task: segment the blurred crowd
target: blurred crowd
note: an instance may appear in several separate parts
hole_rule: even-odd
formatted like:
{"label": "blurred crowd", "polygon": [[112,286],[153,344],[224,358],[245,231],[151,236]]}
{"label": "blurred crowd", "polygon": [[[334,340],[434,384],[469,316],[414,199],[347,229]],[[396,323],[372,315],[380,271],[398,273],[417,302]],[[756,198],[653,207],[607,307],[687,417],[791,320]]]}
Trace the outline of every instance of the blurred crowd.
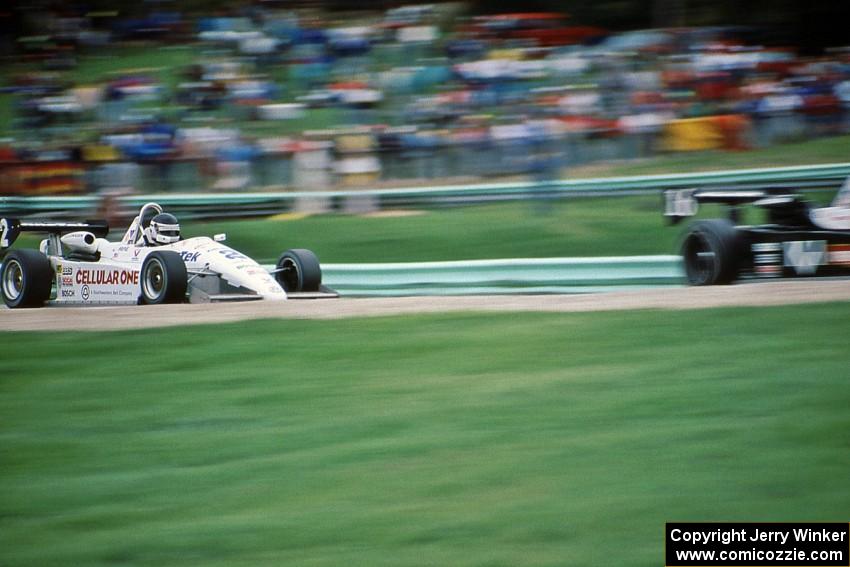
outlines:
{"label": "blurred crowd", "polygon": [[[110,189],[186,191],[292,187],[303,189],[373,185],[382,181],[522,175],[540,179],[562,176],[566,167],[602,160],[642,158],[661,152],[717,150],[734,151],[850,132],[850,49],[839,47],[817,57],[799,57],[793,47],[764,47],[755,40],[758,30],[736,27],[641,30],[621,33],[580,25],[563,14],[535,13],[466,17],[458,4],[406,6],[367,16],[274,10],[252,5],[226,15],[190,18],[175,12],[157,12],[133,20],[110,12],[42,13],[45,35],[17,38],[2,88],[12,118],[0,143],[0,185],[3,193],[54,193]],[[133,65],[97,75],[82,70],[97,60],[133,54]],[[145,67],[137,66],[139,52],[149,55]]]}

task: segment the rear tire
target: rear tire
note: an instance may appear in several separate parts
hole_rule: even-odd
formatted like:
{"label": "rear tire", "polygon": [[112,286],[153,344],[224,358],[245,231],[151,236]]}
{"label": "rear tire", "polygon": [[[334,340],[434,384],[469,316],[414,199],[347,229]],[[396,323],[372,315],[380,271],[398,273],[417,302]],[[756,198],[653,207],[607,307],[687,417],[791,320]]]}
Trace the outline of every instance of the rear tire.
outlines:
{"label": "rear tire", "polygon": [[290,249],[281,255],[277,263],[275,276],[277,281],[286,292],[310,292],[319,291],[321,285],[322,277],[319,260],[312,251],[304,249]]}
{"label": "rear tire", "polygon": [[736,279],[742,258],[742,238],[732,222],[725,219],[712,219],[697,222],[692,225],[682,245],[682,253],[686,276],[689,284],[696,286],[727,284]]}
{"label": "rear tire", "polygon": [[188,284],[188,274],[183,260],[178,253],[170,251],[157,251],[149,254],[144,260],[140,274],[140,284],[141,290],[140,303],[150,305],[173,303],[179,303],[184,302]]}
{"label": "rear tire", "polygon": [[0,274],[0,288],[5,304],[11,308],[42,307],[50,296],[54,275],[49,259],[41,252],[23,249],[11,251],[5,256]]}

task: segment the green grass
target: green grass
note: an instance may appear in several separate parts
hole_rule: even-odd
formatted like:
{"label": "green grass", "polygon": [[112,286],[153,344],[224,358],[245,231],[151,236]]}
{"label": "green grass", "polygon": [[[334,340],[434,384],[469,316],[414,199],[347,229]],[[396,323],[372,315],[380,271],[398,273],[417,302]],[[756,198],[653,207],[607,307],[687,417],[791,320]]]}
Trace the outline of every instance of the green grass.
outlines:
{"label": "green grass", "polygon": [[4,565],[454,565],[662,565],[664,521],[847,521],[850,493],[845,489],[850,432],[850,385],[845,337],[850,303],[782,308],[582,314],[460,315],[333,321],[277,321],[117,333],[7,333],[3,338],[4,379],[0,384],[0,562]]}
{"label": "green grass", "polygon": [[595,198],[555,202],[547,214],[537,213],[533,203],[511,203],[426,211],[421,216],[367,217],[343,215],[324,215],[292,220],[231,221],[187,224],[183,230],[186,236],[226,232],[230,246],[262,260],[272,260],[284,249],[301,247],[313,249],[323,262],[366,262],[429,261],[527,257],[598,256],[673,253],[679,229],[664,227],[659,196],[611,199]]}
{"label": "green grass", "polygon": [[[541,213],[533,202],[506,203],[424,211],[421,215],[368,217],[345,215],[325,215],[285,220],[246,220],[194,223],[183,223],[184,236],[210,235],[223,232],[228,235],[228,245],[262,261],[272,262],[282,250],[290,248],[308,248],[314,250],[323,262],[401,262],[515,258],[615,256],[676,253],[683,228],[666,226],[662,213],[661,196],[654,195],[612,198],[585,198],[553,202],[546,213]],[[701,209],[701,216],[723,216],[720,207],[708,206]],[[760,210],[750,210],[746,218],[758,221]]]}

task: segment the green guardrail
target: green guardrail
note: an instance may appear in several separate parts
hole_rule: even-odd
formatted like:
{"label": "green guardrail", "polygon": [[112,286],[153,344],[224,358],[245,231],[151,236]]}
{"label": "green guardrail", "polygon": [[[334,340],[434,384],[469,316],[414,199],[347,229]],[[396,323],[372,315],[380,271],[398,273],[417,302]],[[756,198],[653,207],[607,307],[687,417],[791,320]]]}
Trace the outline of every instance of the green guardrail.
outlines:
{"label": "green guardrail", "polygon": [[[381,205],[407,205],[482,199],[512,199],[546,195],[550,196],[651,191],[672,188],[709,187],[746,188],[772,186],[797,188],[838,186],[842,180],[850,175],[850,163],[736,170],[682,174],[651,175],[537,182],[521,182],[365,190],[228,193],[169,194],[165,193],[120,197],[122,204],[136,209],[150,200],[188,216],[226,216],[236,214],[271,214],[288,210],[298,198],[326,198],[332,200],[342,200],[352,197],[375,197]],[[0,214],[21,216],[39,214],[70,215],[82,212],[90,213],[97,207],[100,197],[96,195],[80,196],[12,196],[0,197]]]}
{"label": "green guardrail", "polygon": [[575,294],[684,285],[684,278],[680,256],[635,256],[629,257],[573,258],[517,259],[443,262],[367,264],[322,264],[323,282],[344,296],[391,296],[505,294]]}

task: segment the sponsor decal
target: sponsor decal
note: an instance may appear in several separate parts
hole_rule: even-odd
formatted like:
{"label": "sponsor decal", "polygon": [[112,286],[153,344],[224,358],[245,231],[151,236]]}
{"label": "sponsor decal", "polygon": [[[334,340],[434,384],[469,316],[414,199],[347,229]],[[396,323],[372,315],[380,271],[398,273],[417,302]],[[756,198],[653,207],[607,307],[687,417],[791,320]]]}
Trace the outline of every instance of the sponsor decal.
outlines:
{"label": "sponsor decal", "polygon": [[780,252],[782,247],[780,242],[771,242],[769,243],[754,243],[751,248],[753,252]]}
{"label": "sponsor decal", "polygon": [[62,276],[61,279],[61,285],[65,286],[69,286],[73,285],[73,277],[69,276]]}
{"label": "sponsor decal", "polygon": [[73,275],[73,268],[70,266],[63,266],[62,269],[62,275],[65,276],[69,276]]}
{"label": "sponsor decal", "polygon": [[693,196],[696,190],[694,189],[685,189],[683,190],[671,190],[665,191],[665,215],[683,217],[694,216],[698,210],[698,202]]}
{"label": "sponsor decal", "polygon": [[761,254],[754,256],[754,262],[757,264],[780,264],[782,261],[782,256],[779,254]]}
{"label": "sponsor decal", "polygon": [[61,292],[61,297],[66,298],[74,298],[76,293],[74,289],[62,289]]}
{"label": "sponsor decal", "polygon": [[10,222],[4,218],[0,220],[0,247],[5,248],[11,246],[11,239],[9,235],[10,231]]}
{"label": "sponsor decal", "polygon": [[828,246],[828,262],[830,265],[841,266],[850,266],[850,244],[836,244]]}
{"label": "sponsor decal", "polygon": [[88,285],[83,285],[81,289],[81,296],[84,301],[88,301],[90,298],[90,289]]}
{"label": "sponsor decal", "polygon": [[759,277],[766,278],[777,278],[782,275],[782,268],[779,266],[756,266],[756,273]]}
{"label": "sponsor decal", "polygon": [[122,300],[121,298],[133,297],[133,292],[125,288],[110,288],[106,289],[100,288],[95,288],[90,291],[94,301],[95,300],[106,303],[111,303]]}
{"label": "sponsor decal", "polygon": [[782,272],[782,267],[778,265],[757,265],[754,269],[756,274],[761,277],[777,277],[781,276]]}
{"label": "sponsor decal", "polygon": [[113,258],[117,258],[125,254],[129,251],[130,247],[125,245],[116,248],[113,252],[112,256]]}
{"label": "sponsor decal", "polygon": [[184,251],[179,253],[184,262],[197,262],[199,257],[201,253],[199,252]]}
{"label": "sponsor decal", "polygon": [[221,248],[216,251],[222,255],[229,260],[247,260],[248,257],[232,249],[228,248]]}
{"label": "sponsor decal", "polygon": [[87,269],[81,269],[76,272],[75,280],[76,284],[103,285],[127,285],[131,284],[135,285],[139,283],[139,272],[128,270],[113,270],[99,269],[95,270]]}
{"label": "sponsor decal", "polygon": [[789,241],[783,243],[783,249],[785,261],[784,265],[788,267],[793,267],[797,275],[812,275],[817,271],[817,267],[823,264],[826,257],[826,241]]}

